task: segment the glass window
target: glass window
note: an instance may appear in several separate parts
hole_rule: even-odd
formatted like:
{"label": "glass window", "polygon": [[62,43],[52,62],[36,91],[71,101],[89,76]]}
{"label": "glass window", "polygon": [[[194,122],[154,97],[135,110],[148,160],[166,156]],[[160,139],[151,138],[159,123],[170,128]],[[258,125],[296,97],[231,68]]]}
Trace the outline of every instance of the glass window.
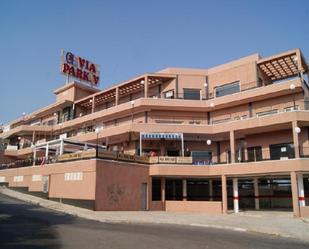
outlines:
{"label": "glass window", "polygon": [[257,146],[255,147],[248,147],[247,150],[248,160],[249,162],[260,161],[262,160],[262,148],[261,146]]}
{"label": "glass window", "polygon": [[293,143],[288,143],[284,144],[277,144],[271,145],[269,146],[270,150],[270,154],[271,160],[278,160],[288,158],[294,158],[295,156],[294,151],[294,147]]}
{"label": "glass window", "polygon": [[153,178],[152,181],[152,201],[160,201],[161,199],[161,179]]}
{"label": "glass window", "polygon": [[191,154],[193,162],[193,164],[200,165],[207,165],[212,164],[212,152],[210,151],[192,151]]}
{"label": "glass window", "polygon": [[183,89],[184,91],[184,99],[195,100],[200,100],[200,89],[193,89],[185,88]]}
{"label": "glass window", "polygon": [[182,186],[182,180],[174,179],[167,179],[166,182],[166,190],[165,194],[166,196],[166,200],[181,200],[183,199]]}
{"label": "glass window", "polygon": [[215,96],[218,97],[219,97],[232,94],[235,93],[240,92],[240,85],[238,80],[237,82],[235,82],[221,86],[219,86],[215,88]]}
{"label": "glass window", "polygon": [[256,113],[257,117],[261,117],[271,115],[279,113],[278,112],[278,110],[276,109],[272,110],[266,111]]}

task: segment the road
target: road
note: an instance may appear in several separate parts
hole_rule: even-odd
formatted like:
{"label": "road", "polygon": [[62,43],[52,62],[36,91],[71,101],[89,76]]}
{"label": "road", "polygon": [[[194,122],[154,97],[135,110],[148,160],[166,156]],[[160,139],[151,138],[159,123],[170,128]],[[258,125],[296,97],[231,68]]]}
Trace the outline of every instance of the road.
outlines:
{"label": "road", "polygon": [[309,244],[294,240],[260,234],[208,228],[203,228],[175,225],[163,225],[155,224],[151,225],[133,224],[108,224],[82,219],[40,207],[0,194],[0,249],[12,249],[16,248],[21,249],[37,249],[72,248],[76,249],[81,248],[85,249],[100,248],[116,249],[125,248],[131,249],[136,248],[159,249],[172,248],[204,249],[209,248],[213,249],[220,248],[236,249],[249,248],[255,249],[262,248],[282,249],[289,248],[297,249],[304,248],[309,248]]}

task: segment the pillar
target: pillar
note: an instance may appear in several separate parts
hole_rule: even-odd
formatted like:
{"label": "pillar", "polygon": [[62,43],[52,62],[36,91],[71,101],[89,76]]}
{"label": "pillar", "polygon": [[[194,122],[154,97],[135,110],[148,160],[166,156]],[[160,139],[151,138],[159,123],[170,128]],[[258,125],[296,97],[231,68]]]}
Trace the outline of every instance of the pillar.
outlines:
{"label": "pillar", "polygon": [[147,197],[147,209],[148,211],[151,210],[152,206],[151,204],[152,202],[152,177],[148,177],[147,192],[148,192]]}
{"label": "pillar", "polygon": [[293,210],[294,217],[300,217],[299,200],[298,191],[297,180],[296,171],[295,173],[294,171],[290,173],[291,183],[292,196]]}
{"label": "pillar", "polygon": [[226,214],[227,212],[227,180],[225,175],[223,175],[221,176],[222,188],[222,210],[223,214]]}
{"label": "pillar", "polygon": [[181,134],[181,156],[184,157],[184,136],[185,135]]}
{"label": "pillar", "polygon": [[165,156],[166,154],[165,144],[165,140],[163,139],[161,139],[160,142],[160,156]]}
{"label": "pillar", "polygon": [[94,113],[95,109],[95,96],[93,96],[92,99],[92,109],[91,113]]}
{"label": "pillar", "polygon": [[148,77],[149,76],[145,75],[144,84],[144,98],[147,98],[148,96]]}
{"label": "pillar", "polygon": [[302,66],[302,62],[301,59],[302,61],[301,53],[299,49],[298,48],[296,52],[297,60],[297,67],[301,81],[302,81],[303,84],[304,81],[303,70]]}
{"label": "pillar", "polygon": [[259,202],[259,191],[258,182],[258,178],[254,178],[254,189],[255,205],[255,209],[258,210],[260,209]]}
{"label": "pillar", "polygon": [[234,208],[234,212],[237,213],[239,212],[239,202],[238,187],[238,180],[237,178],[233,178],[233,200]]}
{"label": "pillar", "polygon": [[213,180],[211,179],[208,180],[209,190],[209,200],[212,201],[213,201]]}
{"label": "pillar", "polygon": [[115,105],[119,105],[119,87],[116,87],[115,92]]}
{"label": "pillar", "polygon": [[299,158],[300,157],[299,148],[299,140],[298,135],[295,130],[295,129],[297,126],[297,121],[294,121],[293,120],[292,125],[293,141],[295,154],[295,158]]}
{"label": "pillar", "polygon": [[59,154],[62,155],[63,155],[64,149],[64,143],[63,139],[61,139],[60,144],[60,150]]}
{"label": "pillar", "polygon": [[231,163],[235,163],[235,135],[233,130],[231,130],[230,133],[230,143],[231,159]]}
{"label": "pillar", "polygon": [[187,181],[188,180],[184,179],[182,181],[182,186],[183,192],[182,190],[183,194],[183,201],[186,201],[187,199]]}
{"label": "pillar", "polygon": [[49,150],[49,143],[47,143],[46,146],[45,154],[46,160],[48,158]]}
{"label": "pillar", "polygon": [[35,131],[33,131],[32,136],[32,145],[36,144],[35,143]]}
{"label": "pillar", "polygon": [[161,200],[163,208],[166,209],[164,208],[165,204],[165,194],[166,180],[165,178],[161,178]]}
{"label": "pillar", "polygon": [[33,166],[35,166],[36,158],[36,147],[34,147],[33,152]]}
{"label": "pillar", "polygon": [[305,205],[305,200],[304,187],[303,174],[299,173],[297,176],[298,187],[299,201],[299,205],[300,207],[304,207],[306,204]]}

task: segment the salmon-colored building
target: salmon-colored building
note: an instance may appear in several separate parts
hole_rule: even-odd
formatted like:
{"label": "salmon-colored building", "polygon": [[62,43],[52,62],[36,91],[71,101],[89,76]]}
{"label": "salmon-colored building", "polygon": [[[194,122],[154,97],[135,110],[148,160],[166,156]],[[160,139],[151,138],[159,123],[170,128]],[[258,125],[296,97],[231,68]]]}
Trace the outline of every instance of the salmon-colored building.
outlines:
{"label": "salmon-colored building", "polygon": [[0,137],[5,145],[0,155],[0,182],[6,183],[11,187],[22,187],[31,192],[44,192],[49,198],[69,202],[79,202],[98,210],[147,210],[192,211],[216,213],[226,213],[230,210],[235,212],[248,209],[293,210],[295,216],[309,216],[309,137],[308,66],[300,50],[296,49],[264,58],[256,54],[208,69],[168,68],[155,73],[147,73],[103,90],[99,90],[83,83],[72,81],[55,90],[56,101],[50,105],[4,125]]}

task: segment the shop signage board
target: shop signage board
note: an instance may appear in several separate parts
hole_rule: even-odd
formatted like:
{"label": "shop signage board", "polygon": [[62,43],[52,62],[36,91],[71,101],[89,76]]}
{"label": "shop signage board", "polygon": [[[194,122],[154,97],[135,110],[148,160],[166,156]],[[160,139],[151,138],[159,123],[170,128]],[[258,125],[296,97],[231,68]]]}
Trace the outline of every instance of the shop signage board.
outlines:
{"label": "shop signage board", "polygon": [[63,50],[61,52],[61,73],[62,73],[68,77],[72,77],[79,80],[80,81],[91,85],[92,86],[98,86],[100,79],[100,66],[88,60],[76,55],[71,52],[70,52]]}

